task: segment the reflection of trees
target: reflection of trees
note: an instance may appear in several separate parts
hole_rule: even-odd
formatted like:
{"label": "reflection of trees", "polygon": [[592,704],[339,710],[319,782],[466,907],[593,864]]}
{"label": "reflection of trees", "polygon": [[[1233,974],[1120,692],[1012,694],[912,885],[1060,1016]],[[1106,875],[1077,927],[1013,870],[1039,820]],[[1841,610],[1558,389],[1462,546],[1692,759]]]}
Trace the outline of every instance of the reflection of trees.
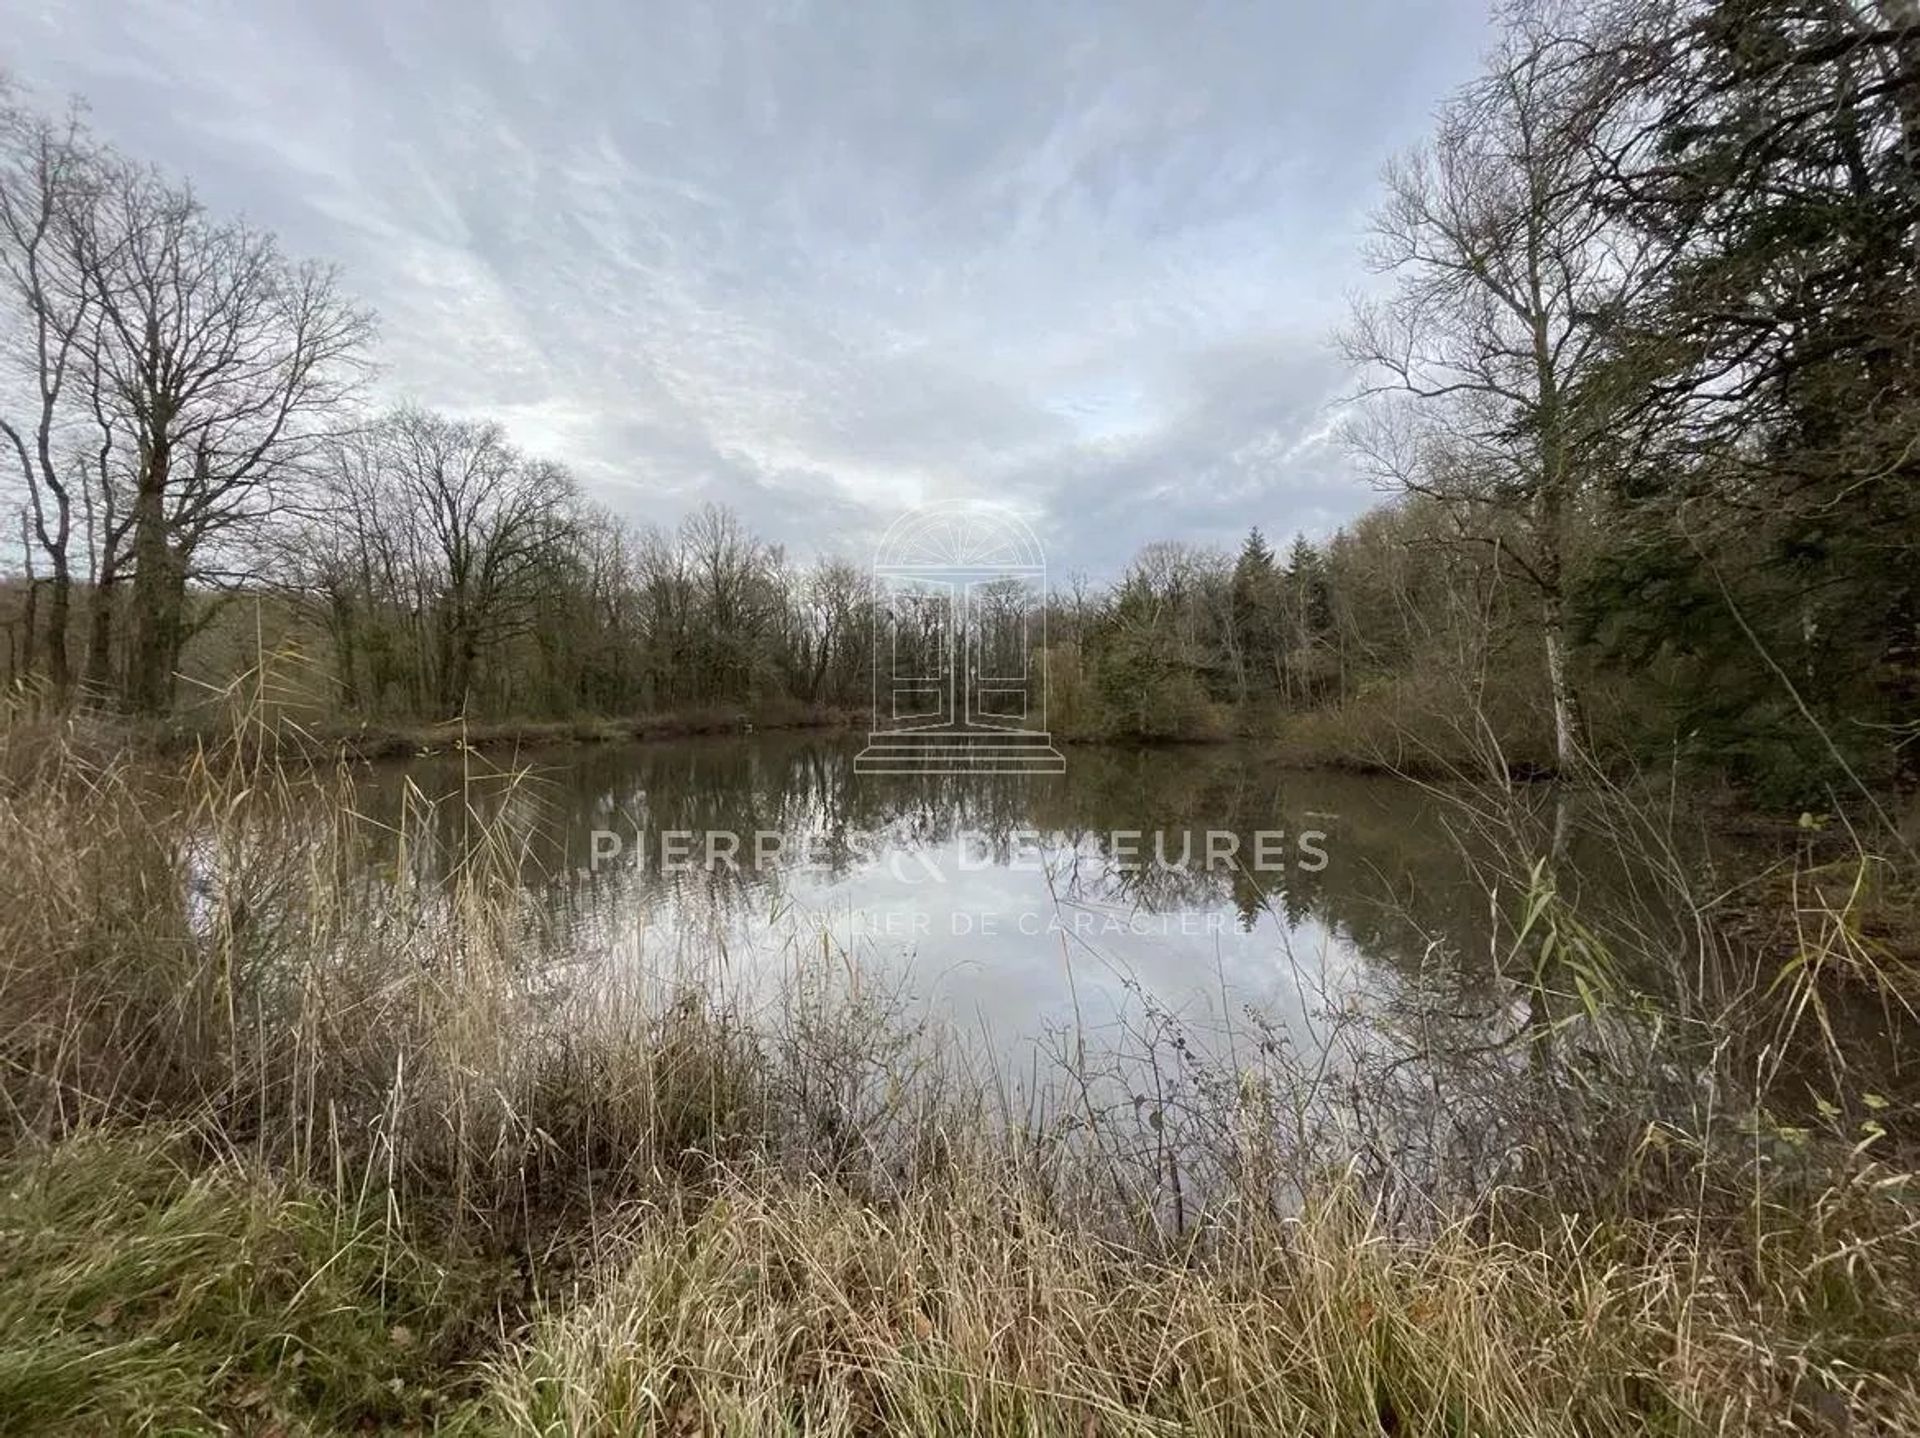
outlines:
{"label": "reflection of trees", "polygon": [[[474,757],[427,760],[377,774],[362,802],[368,814],[395,829],[410,808],[405,859],[417,878],[436,879],[470,857],[473,844],[512,835],[512,867],[522,884],[546,889],[564,922],[647,912],[670,900],[684,918],[706,911],[722,919],[774,901],[784,873],[805,862],[838,879],[889,848],[951,847],[965,835],[979,858],[1005,865],[1037,833],[1056,890],[1065,901],[1161,912],[1230,904],[1248,929],[1264,910],[1291,928],[1311,919],[1325,925],[1370,957],[1409,967],[1421,962],[1436,935],[1456,950],[1485,951],[1485,904],[1430,800],[1408,785],[1373,778],[1289,771],[1241,748],[1078,750],[1064,775],[854,775],[855,742],[839,738],[771,736],[582,750],[514,779],[490,772]],[[664,831],[739,833],[738,864],[708,866],[698,837],[691,872],[666,873],[659,838]],[[1298,836],[1309,829],[1324,833],[1325,869],[1300,868]],[[587,871],[596,829],[620,834],[624,852]],[[1237,836],[1237,862],[1207,865],[1209,832]],[[767,869],[754,867],[755,832],[779,834],[782,852]],[[1283,832],[1274,854],[1281,867],[1255,870],[1256,834]],[[1132,862],[1119,862],[1114,835],[1131,833]]]}
{"label": "reflection of trees", "polygon": [[[1049,795],[1060,807],[1037,804],[1033,823],[1083,835],[1107,848],[1115,831],[1139,830],[1144,837],[1132,847],[1146,862],[1111,878],[1116,894],[1151,910],[1229,901],[1247,928],[1266,910],[1292,928],[1311,918],[1339,933],[1367,956],[1415,966],[1438,934],[1460,948],[1485,946],[1484,892],[1476,891],[1431,800],[1407,784],[1377,778],[1290,770],[1244,749],[1230,748],[1075,751],[1066,784]],[[1204,865],[1209,832],[1234,834],[1237,858],[1230,864]],[[1300,834],[1318,830],[1328,862],[1317,871],[1301,867]],[[1256,837],[1263,832],[1285,835],[1270,851],[1278,867],[1256,869]],[[1162,852],[1177,859],[1185,847],[1194,857],[1184,873],[1153,865],[1155,834]]]}

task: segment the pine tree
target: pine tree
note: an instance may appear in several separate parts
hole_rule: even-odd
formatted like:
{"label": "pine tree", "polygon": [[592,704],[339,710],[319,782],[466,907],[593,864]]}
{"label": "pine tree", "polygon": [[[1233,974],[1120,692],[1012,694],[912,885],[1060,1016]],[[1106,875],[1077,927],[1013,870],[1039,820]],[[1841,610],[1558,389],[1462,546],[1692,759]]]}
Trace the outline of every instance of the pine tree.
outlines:
{"label": "pine tree", "polygon": [[1234,644],[1239,656],[1239,696],[1242,702],[1254,696],[1271,694],[1283,684],[1282,662],[1283,648],[1282,596],[1279,576],[1271,549],[1256,525],[1248,534],[1234,568],[1231,584],[1231,621]]}

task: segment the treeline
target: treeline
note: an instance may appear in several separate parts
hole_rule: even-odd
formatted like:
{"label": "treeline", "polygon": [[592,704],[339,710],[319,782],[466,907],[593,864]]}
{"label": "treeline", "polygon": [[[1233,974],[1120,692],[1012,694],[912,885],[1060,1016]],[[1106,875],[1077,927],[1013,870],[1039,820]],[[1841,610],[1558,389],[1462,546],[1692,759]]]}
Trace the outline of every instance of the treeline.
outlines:
{"label": "treeline", "polygon": [[[708,505],[671,531],[633,526],[585,498],[564,466],[519,451],[498,424],[406,408],[371,414],[362,401],[375,319],[341,293],[333,270],[286,257],[272,236],[210,214],[188,189],[113,152],[72,114],[55,120],[10,100],[0,114],[0,292],[9,362],[0,414],[17,508],[19,569],[6,614],[8,676],[42,686],[51,698],[158,716],[177,705],[182,672],[217,683],[267,648],[302,655],[314,703],[356,719],[551,717],[784,704],[864,709],[871,700],[872,582],[866,567],[838,558],[797,565],[726,510]],[[1110,592],[1055,596],[1051,612],[1063,731],[1087,735],[1184,736],[1232,727],[1225,705],[1316,701],[1339,663],[1317,551],[1302,542],[1283,568],[1256,538],[1239,562],[1177,545],[1154,546]]]}
{"label": "treeline", "polygon": [[6,585],[7,677],[41,687],[57,705],[82,702],[149,716],[171,711],[194,649],[218,650],[224,626],[260,625],[264,597],[275,639],[303,649],[325,675],[321,701],[355,716],[546,715],[750,702],[775,694],[814,704],[865,702],[867,687],[866,577],[838,561],[796,568],[722,509],[706,508],[671,534],[632,528],[583,498],[564,467],[517,451],[498,425],[407,409],[371,415],[362,403],[375,317],[342,293],[332,268],[286,257],[272,234],[211,214],[187,187],[123,157],[89,133],[77,113],[51,118],[0,92],[0,438],[15,530],[3,541],[19,577]]}
{"label": "treeline", "polygon": [[1242,694],[1253,652],[1284,655],[1283,699],[1312,703],[1331,692],[1350,734],[1385,710],[1403,727],[1574,770],[1591,760],[1691,759],[1781,801],[1858,800],[1920,776],[1920,10],[1902,0],[1639,0],[1588,7],[1526,0],[1502,9],[1503,31],[1482,75],[1444,106],[1431,141],[1390,168],[1368,256],[1384,281],[1341,336],[1362,383],[1347,438],[1391,501],[1302,568],[1278,642],[1232,596],[1268,567],[1255,545],[1232,570],[1150,555],[1115,598],[1127,665],[1093,687],[1118,696],[1131,670],[1153,681],[1173,711]]}
{"label": "treeline", "polygon": [[1551,758],[1535,668],[1528,659],[1539,630],[1494,569],[1459,547],[1433,507],[1418,502],[1382,505],[1320,545],[1298,536],[1281,558],[1256,526],[1236,552],[1167,541],[1146,546],[1114,586],[1091,593],[1056,594],[1048,612],[1050,719],[1068,736],[1151,739],[1289,735],[1301,743],[1301,757],[1403,764],[1474,761],[1480,716],[1491,716],[1508,763],[1546,765]]}
{"label": "treeline", "polygon": [[496,426],[401,409],[327,443],[315,485],[325,517],[289,525],[285,569],[306,608],[324,628],[340,705],[368,716],[609,714],[789,700],[817,706],[865,705],[870,693],[870,581],[865,571],[835,559],[798,567],[722,507],[706,505],[671,532],[630,526],[582,498],[564,468],[520,454]]}
{"label": "treeline", "polygon": [[[1444,738],[1564,772],[1593,758],[1693,758],[1783,799],[1871,789],[1920,774],[1920,284],[1920,18],[1905,0],[1625,0],[1600,6],[1513,4],[1482,76],[1443,107],[1430,143],[1390,168],[1368,256],[1384,279],[1341,337],[1362,382],[1347,439],[1387,498],[1345,533],[1277,555],[1256,529],[1238,554],[1154,544],[1112,586],[1055,593],[1048,612],[1052,726],[1065,734],[1155,737],[1292,729],[1356,748]],[[53,121],[11,101],[0,115],[0,296],[8,350],[0,422],[21,507],[9,664],[54,695],[154,714],[168,709],[191,640],[218,630],[224,595],[279,595],[280,631],[313,652],[339,709],[364,716],[543,715],[770,703],[865,706],[871,639],[867,575],[844,560],[799,565],[715,508],[670,533],[630,527],[583,498],[563,468],[517,452],[497,426],[410,410],[369,416],[359,398],[373,323],[323,267],[287,259],[268,234],[209,215],[187,190],[114,154],[71,117]]]}
{"label": "treeline", "polygon": [[1920,10],[1906,0],[1631,0],[1575,7],[1533,1],[1512,7],[1484,74],[1444,108],[1431,143],[1390,170],[1370,256],[1389,282],[1381,298],[1360,307],[1344,338],[1369,400],[1353,436],[1379,482],[1417,501],[1437,531],[1471,554],[1534,633],[1532,667],[1550,713],[1557,765],[1570,769],[1588,752],[1696,756],[1780,796],[1862,795],[1920,774],[1920,369]]}

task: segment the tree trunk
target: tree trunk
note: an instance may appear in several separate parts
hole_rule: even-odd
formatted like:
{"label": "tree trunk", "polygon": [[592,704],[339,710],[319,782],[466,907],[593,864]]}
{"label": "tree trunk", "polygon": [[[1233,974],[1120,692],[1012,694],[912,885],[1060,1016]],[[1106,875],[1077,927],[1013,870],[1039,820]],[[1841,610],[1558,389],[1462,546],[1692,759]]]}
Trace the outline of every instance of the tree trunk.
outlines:
{"label": "tree trunk", "polygon": [[31,674],[37,663],[37,638],[39,581],[29,575],[25,590],[22,620],[22,643],[16,662],[15,679],[23,678]]}
{"label": "tree trunk", "polygon": [[134,567],[126,689],[127,707],[136,714],[163,715],[171,705],[173,670],[181,645],[180,612],[184,597],[184,573],[167,534],[164,498],[169,456],[164,441],[151,446],[141,473],[134,513]]}
{"label": "tree trunk", "polygon": [[1550,698],[1553,712],[1556,768],[1561,776],[1571,775],[1577,764],[1581,746],[1580,719],[1569,676],[1562,604],[1557,595],[1549,595],[1544,602],[1544,640]]}
{"label": "tree trunk", "polygon": [[94,702],[104,702],[114,691],[111,669],[113,626],[113,609],[119,576],[116,559],[110,553],[104,557],[89,601],[87,654],[84,687]]}
{"label": "tree trunk", "polygon": [[329,616],[335,652],[335,665],[343,705],[350,710],[361,708],[363,695],[359,681],[358,647],[356,640],[356,621],[352,599],[337,592],[329,598]]}
{"label": "tree trunk", "polygon": [[439,641],[440,662],[439,707],[443,718],[466,712],[477,661],[477,642],[472,623],[462,607],[457,606],[441,621]]}
{"label": "tree trunk", "polygon": [[48,672],[56,702],[64,705],[70,695],[72,683],[68,646],[68,631],[70,623],[72,582],[65,556],[60,554],[53,556],[53,572],[49,582],[49,597],[47,621],[47,650]]}
{"label": "tree trunk", "polygon": [[1582,743],[1579,715],[1568,672],[1562,605],[1558,594],[1550,594],[1545,600],[1544,639],[1555,733],[1555,768],[1554,811],[1550,853],[1551,874],[1556,882],[1565,868],[1571,836],[1569,797],[1566,787],[1578,765]]}
{"label": "tree trunk", "polygon": [[36,666],[39,581],[34,568],[34,551],[27,517],[23,513],[20,525],[20,539],[24,558],[25,588],[22,619],[23,623],[21,648],[16,663],[13,677],[17,680],[30,675]]}
{"label": "tree trunk", "polygon": [[463,632],[459,665],[460,681],[458,693],[459,709],[462,714],[467,713],[473,697],[472,693],[478,666],[478,648],[476,638],[470,625]]}

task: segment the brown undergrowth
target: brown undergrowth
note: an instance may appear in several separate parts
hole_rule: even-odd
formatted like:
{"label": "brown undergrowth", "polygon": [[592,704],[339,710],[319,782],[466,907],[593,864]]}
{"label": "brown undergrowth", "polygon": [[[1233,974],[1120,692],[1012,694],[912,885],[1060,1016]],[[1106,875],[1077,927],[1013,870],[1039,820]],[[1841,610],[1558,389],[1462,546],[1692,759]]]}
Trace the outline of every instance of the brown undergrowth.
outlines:
{"label": "brown undergrowth", "polygon": [[[1229,1056],[1151,1015],[1099,1055],[1076,1045],[1041,1093],[1016,1096],[835,953],[795,954],[775,983],[738,984],[716,967],[581,962],[525,884],[516,774],[474,768],[494,796],[453,850],[428,851],[433,825],[362,818],[350,774],[246,745],[160,769],[42,739],[0,767],[0,1429],[334,1431],[363,1426],[533,1433],[1678,1433],[1896,1431],[1920,1425],[1920,1212],[1911,1180],[1909,1116],[1829,1023],[1778,1027],[1783,1001],[1819,992],[1822,966],[1873,962],[1872,936],[1828,878],[1809,875],[1796,969],[1742,985],[1697,982],[1702,955],[1624,951],[1717,932],[1710,909],[1636,931],[1590,928],[1539,864],[1494,887],[1511,912],[1497,998],[1475,1015],[1455,1006],[1330,1016],[1322,1053],[1298,1053],[1258,1020]],[[1816,1092],[1788,1105],[1778,1055],[1815,1055]]]}

